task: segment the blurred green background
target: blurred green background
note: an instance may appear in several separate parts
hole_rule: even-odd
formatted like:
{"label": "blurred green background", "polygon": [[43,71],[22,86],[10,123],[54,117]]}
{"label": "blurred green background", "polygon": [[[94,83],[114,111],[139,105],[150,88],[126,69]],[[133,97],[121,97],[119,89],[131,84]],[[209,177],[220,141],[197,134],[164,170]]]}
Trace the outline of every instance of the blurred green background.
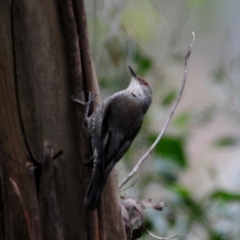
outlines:
{"label": "blurred green background", "polygon": [[[122,161],[117,164],[117,168],[119,175],[119,182],[131,170],[136,162],[151,145],[160,131],[166,119],[175,100],[182,82],[184,63],[184,58],[191,40],[191,31],[195,32],[196,40],[190,60],[187,83],[179,105],[163,138],[154,151],[135,176],[125,187],[130,185],[138,178],[137,182],[133,187],[121,192],[121,195],[138,199],[151,199],[156,202],[163,202],[168,205],[161,213],[148,208],[144,211],[145,223],[146,228],[155,234],[164,237],[171,237],[177,234],[187,233],[177,239],[198,240],[205,240],[240,239],[240,156],[239,142],[240,138],[240,27],[240,1],[235,0],[99,0],[87,0],[86,7],[92,55],[101,90],[100,94],[102,99],[128,86],[130,79],[130,75],[127,65],[131,65],[137,74],[147,79],[151,84],[153,91],[153,102],[146,116],[142,129]],[[143,233],[142,240],[154,239],[146,233]]]}

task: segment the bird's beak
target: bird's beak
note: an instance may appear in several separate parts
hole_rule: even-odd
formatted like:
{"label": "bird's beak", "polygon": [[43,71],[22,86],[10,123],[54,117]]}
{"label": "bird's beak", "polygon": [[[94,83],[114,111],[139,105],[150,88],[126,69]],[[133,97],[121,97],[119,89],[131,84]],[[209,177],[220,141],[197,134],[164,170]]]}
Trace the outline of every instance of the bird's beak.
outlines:
{"label": "bird's beak", "polygon": [[128,66],[132,76],[135,78],[138,76],[136,74],[130,66]]}

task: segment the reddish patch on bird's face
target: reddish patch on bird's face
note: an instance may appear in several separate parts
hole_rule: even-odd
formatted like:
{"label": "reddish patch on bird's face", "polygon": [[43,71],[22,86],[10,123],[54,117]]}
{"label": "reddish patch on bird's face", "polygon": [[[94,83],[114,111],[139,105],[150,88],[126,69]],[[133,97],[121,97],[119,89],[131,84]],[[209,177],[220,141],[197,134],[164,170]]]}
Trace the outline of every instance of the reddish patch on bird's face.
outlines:
{"label": "reddish patch on bird's face", "polygon": [[143,85],[148,86],[149,86],[148,82],[144,79],[140,77],[137,77],[140,83],[141,82]]}

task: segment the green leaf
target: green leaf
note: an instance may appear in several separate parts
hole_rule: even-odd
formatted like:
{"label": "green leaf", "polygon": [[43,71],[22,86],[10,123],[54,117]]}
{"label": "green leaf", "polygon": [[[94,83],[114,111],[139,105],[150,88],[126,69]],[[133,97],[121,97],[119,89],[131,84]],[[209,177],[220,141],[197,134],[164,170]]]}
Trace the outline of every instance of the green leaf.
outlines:
{"label": "green leaf", "polygon": [[217,147],[228,147],[235,146],[238,142],[238,140],[233,137],[229,136],[225,136],[227,137],[222,137],[218,139],[214,142],[214,146]]}
{"label": "green leaf", "polygon": [[[170,136],[164,136],[160,141],[156,147],[155,146],[154,153],[157,155],[166,159],[168,159],[174,161],[179,167],[184,168],[187,166],[186,155],[184,149],[184,142],[182,138]],[[155,140],[157,136],[156,136],[153,141]]]}
{"label": "green leaf", "polygon": [[174,101],[175,99],[176,101],[177,91],[175,90],[170,91],[165,97],[164,97],[162,101],[162,105],[166,107],[173,103]]}
{"label": "green leaf", "polygon": [[178,193],[176,194],[183,198],[188,198],[190,197],[190,193],[188,189],[182,186],[178,185],[173,185],[169,188],[175,193]]}
{"label": "green leaf", "polygon": [[218,190],[214,192],[210,195],[210,199],[216,200],[220,200],[224,202],[227,202],[240,201],[240,194],[232,192],[230,192],[222,190]]}
{"label": "green leaf", "polygon": [[228,234],[224,234],[220,232],[210,231],[209,235],[210,233],[209,240],[225,240],[229,238]]}
{"label": "green leaf", "polygon": [[200,202],[195,201],[189,190],[185,187],[180,185],[174,185],[169,188],[172,190],[172,191],[178,198],[179,203],[178,204],[182,208],[184,207],[186,212],[187,210],[189,218],[193,218],[198,221],[200,222],[204,219],[205,222],[204,211],[204,210]]}

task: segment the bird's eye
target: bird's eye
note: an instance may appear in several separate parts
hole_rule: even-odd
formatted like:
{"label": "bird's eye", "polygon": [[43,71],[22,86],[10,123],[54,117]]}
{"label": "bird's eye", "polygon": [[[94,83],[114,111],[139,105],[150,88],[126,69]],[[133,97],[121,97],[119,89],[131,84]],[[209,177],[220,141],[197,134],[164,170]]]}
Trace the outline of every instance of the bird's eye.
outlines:
{"label": "bird's eye", "polygon": [[143,85],[148,86],[150,85],[146,82],[148,81],[143,80],[142,83]]}
{"label": "bird's eye", "polygon": [[149,85],[146,80],[145,80],[142,78],[138,77],[138,78],[143,85],[148,86],[149,86]]}

